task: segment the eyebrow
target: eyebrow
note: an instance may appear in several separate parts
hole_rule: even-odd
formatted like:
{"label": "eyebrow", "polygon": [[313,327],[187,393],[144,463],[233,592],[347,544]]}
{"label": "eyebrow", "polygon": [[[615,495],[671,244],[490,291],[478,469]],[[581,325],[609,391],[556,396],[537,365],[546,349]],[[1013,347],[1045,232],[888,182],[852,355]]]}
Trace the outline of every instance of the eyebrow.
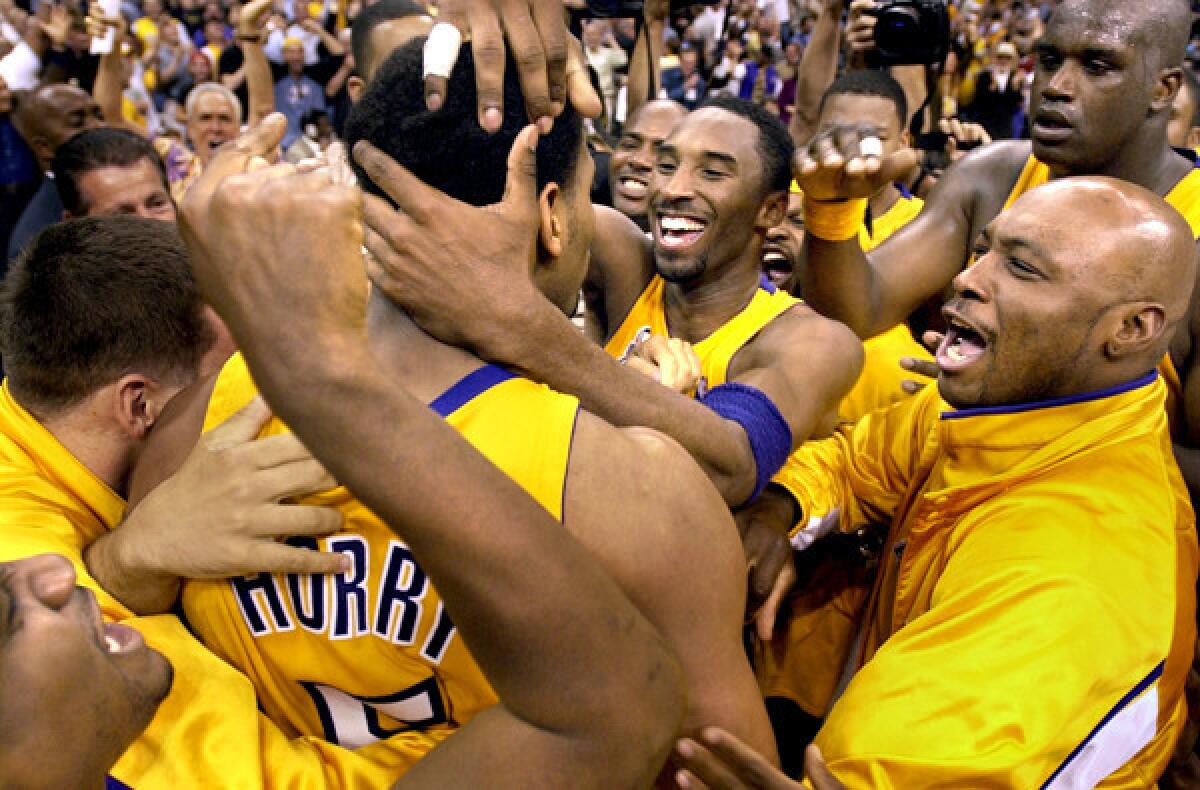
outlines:
{"label": "eyebrow", "polygon": [[715,160],[726,164],[732,167],[736,168],[738,164],[737,159],[733,156],[726,153],[715,151],[704,151],[703,156],[707,159]]}

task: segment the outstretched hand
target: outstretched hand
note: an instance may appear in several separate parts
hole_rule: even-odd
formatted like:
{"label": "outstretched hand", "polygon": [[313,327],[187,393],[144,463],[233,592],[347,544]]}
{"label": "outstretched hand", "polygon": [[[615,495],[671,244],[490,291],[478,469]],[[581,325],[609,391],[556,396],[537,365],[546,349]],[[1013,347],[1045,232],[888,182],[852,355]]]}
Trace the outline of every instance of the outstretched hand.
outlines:
{"label": "outstretched hand", "polygon": [[[690,790],[803,790],[803,785],[792,780],[750,747],[723,729],[710,727],[704,729],[697,740],[685,738],[678,741],[673,759],[685,767],[678,771],[675,778],[680,788]],[[830,773],[818,748],[811,744],[806,751],[805,767],[807,776],[814,790],[845,790],[844,786]]]}
{"label": "outstretched hand", "polygon": [[890,183],[900,180],[919,162],[916,150],[905,147],[887,156],[882,156],[882,146],[874,126],[861,125],[838,125],[818,133],[807,147],[797,151],[793,167],[794,177],[807,198],[819,201],[832,201],[856,198],[868,198]]}

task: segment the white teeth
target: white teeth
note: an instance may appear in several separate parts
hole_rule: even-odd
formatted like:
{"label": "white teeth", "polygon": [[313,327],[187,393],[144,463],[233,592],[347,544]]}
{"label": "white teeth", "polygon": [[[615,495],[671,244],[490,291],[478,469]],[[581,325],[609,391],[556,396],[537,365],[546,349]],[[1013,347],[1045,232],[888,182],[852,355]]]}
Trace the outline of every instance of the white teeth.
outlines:
{"label": "white teeth", "polygon": [[111,636],[107,635],[105,637],[107,651],[110,653],[116,653],[120,652],[121,644]]}
{"label": "white teeth", "polygon": [[958,342],[956,342],[947,347],[946,354],[948,358],[955,362],[961,362],[967,357],[960,351]]}
{"label": "white teeth", "polygon": [[764,263],[786,262],[787,258],[783,254],[776,252],[769,252],[764,254],[762,259]]}
{"label": "white teeth", "polygon": [[621,185],[626,188],[635,189],[644,187],[646,185],[644,183],[631,179],[624,179],[621,181]]}
{"label": "white teeth", "polygon": [[660,217],[660,225],[664,231],[673,232],[698,232],[705,230],[705,224],[688,218],[680,217]]}

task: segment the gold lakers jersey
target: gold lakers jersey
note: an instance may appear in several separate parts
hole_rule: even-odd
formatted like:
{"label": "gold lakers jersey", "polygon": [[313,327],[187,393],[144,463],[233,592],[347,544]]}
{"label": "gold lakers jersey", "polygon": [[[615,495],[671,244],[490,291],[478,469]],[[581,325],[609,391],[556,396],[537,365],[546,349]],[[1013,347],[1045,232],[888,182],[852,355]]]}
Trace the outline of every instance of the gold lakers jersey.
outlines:
{"label": "gold lakers jersey", "polygon": [[[1163,198],[1185,218],[1196,237],[1200,240],[1200,167],[1195,167]],[[1168,354],[1158,368],[1168,389],[1167,413],[1173,428],[1183,423],[1183,387],[1181,378]],[[1004,205],[1005,211],[1024,193],[1049,181],[1051,177],[1049,167],[1030,155]]]}
{"label": "gold lakers jersey", "polygon": [[[904,379],[913,377],[898,365],[902,357],[931,360],[932,356],[914,337],[905,324],[901,324],[864,342],[864,363],[862,372],[851,391],[843,400],[839,408],[839,418],[854,422],[870,411],[888,406],[906,397],[901,386]],[[905,192],[892,207],[879,217],[873,219],[870,233],[865,225],[860,228],[859,243],[864,252],[869,252],[887,239],[897,230],[916,218],[923,206],[924,201]]]}
{"label": "gold lakers jersey", "polygon": [[[727,382],[729,364],[735,354],[770,322],[800,301],[777,288],[764,277],[751,300],[743,310],[703,340],[692,345],[701,362],[702,378],[697,390],[698,395]],[[622,323],[605,346],[605,351],[622,362],[637,345],[652,335],[670,337],[664,302],[665,281],[656,274],[646,287]]]}
{"label": "gold lakers jersey", "polygon": [[[189,624],[204,643],[251,678],[264,712],[288,734],[318,736],[351,749],[383,741],[404,754],[422,755],[497,698],[463,643],[429,579],[403,541],[343,488],[304,498],[302,503],[338,507],[344,518],[342,531],[325,539],[292,539],[294,545],[345,553],[352,561],[352,570],[339,575],[266,575],[187,583],[182,605]],[[488,364],[468,375],[429,404],[481,452],[522,486],[553,515],[561,520],[566,469],[579,401]],[[257,392],[241,354],[228,361],[213,390],[205,420],[207,431],[244,406]],[[265,436],[289,430],[275,418],[263,430]],[[429,496],[454,496],[454,492],[430,492]]]}

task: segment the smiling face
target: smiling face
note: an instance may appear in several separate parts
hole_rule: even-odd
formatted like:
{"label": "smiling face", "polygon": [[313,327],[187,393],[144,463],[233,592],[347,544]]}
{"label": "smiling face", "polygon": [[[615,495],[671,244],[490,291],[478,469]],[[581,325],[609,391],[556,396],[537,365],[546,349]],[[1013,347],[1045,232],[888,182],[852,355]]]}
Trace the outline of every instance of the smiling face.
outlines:
{"label": "smiling face", "polygon": [[647,217],[650,180],[653,174],[657,147],[662,143],[687,112],[680,104],[669,100],[655,100],[645,105],[637,114],[634,120],[624,128],[610,160],[610,180],[613,192],[613,207],[635,221],[645,230],[649,229]]}
{"label": "smiling face", "polygon": [[767,219],[764,203],[768,194],[764,183],[763,160],[757,148],[760,131],[753,122],[726,110],[709,107],[690,113],[659,148],[649,199],[657,274],[672,282],[690,282],[710,271],[717,271],[746,252],[758,232],[764,234],[774,223]]}
{"label": "smiling face", "polygon": [[786,219],[768,231],[762,250],[762,271],[776,287],[789,293],[795,293],[799,273],[803,260],[804,221],[803,216],[803,195],[792,192],[789,197]]}
{"label": "smiling face", "polygon": [[187,124],[188,136],[198,157],[206,165],[217,147],[234,139],[238,131],[238,115],[235,106],[222,93],[210,91],[200,95],[196,102],[193,113],[189,116]]}
{"label": "smiling face", "polygon": [[[1163,287],[1155,284],[1179,254],[1163,252],[1163,239],[1171,232],[1185,237],[1183,259],[1191,256],[1190,231],[1174,228],[1143,211],[1134,211],[1119,190],[1093,179],[1057,181],[1026,194],[988,226],[976,251],[977,261],[954,280],[954,295],[942,309],[949,328],[937,354],[940,394],[958,408],[1031,402],[1093,391],[1151,370],[1165,349],[1150,350],[1145,358],[1128,363],[1115,351],[1128,343],[1128,337],[1156,320],[1132,321],[1130,307],[1146,299],[1164,300]],[[1112,380],[1116,364],[1133,370],[1126,379]]]}
{"label": "smiling face", "polygon": [[126,626],[104,622],[91,592],[76,586],[73,566],[60,555],[42,555],[0,565],[0,674],[4,687],[0,699],[0,775],[16,786],[100,787],[109,768],[149,723],[171,686],[172,669],[162,655],[146,646],[138,632]]}

